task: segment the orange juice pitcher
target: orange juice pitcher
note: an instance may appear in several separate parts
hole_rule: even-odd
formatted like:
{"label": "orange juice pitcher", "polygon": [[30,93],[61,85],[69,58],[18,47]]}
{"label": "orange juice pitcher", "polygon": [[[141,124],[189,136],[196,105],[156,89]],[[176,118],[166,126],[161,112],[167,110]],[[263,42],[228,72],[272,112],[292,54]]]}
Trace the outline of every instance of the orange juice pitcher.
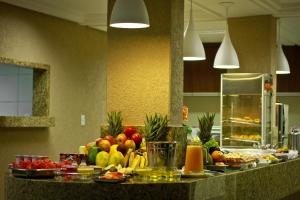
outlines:
{"label": "orange juice pitcher", "polygon": [[185,162],[184,173],[190,174],[188,173],[202,173],[203,171],[203,151],[201,143],[193,141],[194,142],[189,142],[187,146]]}

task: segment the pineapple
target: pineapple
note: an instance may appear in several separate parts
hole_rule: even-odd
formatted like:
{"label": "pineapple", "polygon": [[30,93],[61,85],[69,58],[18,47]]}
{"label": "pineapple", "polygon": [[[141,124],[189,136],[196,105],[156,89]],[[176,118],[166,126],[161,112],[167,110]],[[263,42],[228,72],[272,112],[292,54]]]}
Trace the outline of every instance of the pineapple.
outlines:
{"label": "pineapple", "polygon": [[204,144],[210,140],[212,135],[211,136],[211,131],[214,123],[215,113],[209,114],[211,113],[205,113],[199,118],[198,116],[199,127],[200,131],[199,136],[202,143],[203,144]]}
{"label": "pineapple", "polygon": [[145,126],[145,138],[146,142],[151,141],[157,141],[161,139],[164,134],[166,134],[167,130],[167,127],[169,120],[167,119],[167,115],[163,116],[159,114],[155,114],[154,116],[150,116],[146,115]]}
{"label": "pineapple", "polygon": [[122,133],[123,129],[122,122],[123,118],[122,120],[121,112],[112,111],[111,113],[108,113],[107,120],[109,125],[108,128],[108,134],[114,137],[115,137],[119,134]]}

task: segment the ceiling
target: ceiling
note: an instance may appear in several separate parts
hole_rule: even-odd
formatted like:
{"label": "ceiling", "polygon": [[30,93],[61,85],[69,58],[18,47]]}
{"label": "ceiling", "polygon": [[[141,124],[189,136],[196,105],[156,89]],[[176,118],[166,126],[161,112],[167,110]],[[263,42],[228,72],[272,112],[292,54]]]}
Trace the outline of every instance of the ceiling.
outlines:
{"label": "ceiling", "polygon": [[[88,26],[97,29],[106,31],[106,22],[107,0],[25,0],[0,0],[4,2],[29,9],[44,13],[61,18],[79,23],[79,24]],[[230,0],[236,4],[230,7],[229,13],[229,17],[236,17],[271,14],[276,17],[281,17],[280,30],[281,42],[286,45],[300,45],[300,0]],[[205,42],[221,42],[224,33],[225,23],[225,9],[219,3],[225,0],[193,0],[193,9],[195,24],[201,38]],[[185,0],[185,24],[187,24],[189,14],[190,0]]]}

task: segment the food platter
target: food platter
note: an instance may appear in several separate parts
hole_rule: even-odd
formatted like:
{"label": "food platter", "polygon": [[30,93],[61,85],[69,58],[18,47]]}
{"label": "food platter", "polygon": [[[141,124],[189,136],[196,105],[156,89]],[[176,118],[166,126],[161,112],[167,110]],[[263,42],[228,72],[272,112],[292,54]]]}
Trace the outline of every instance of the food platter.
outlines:
{"label": "food platter", "polygon": [[107,172],[105,175],[101,176],[94,177],[93,180],[97,183],[120,183],[126,181],[126,177],[123,173],[117,172]]}
{"label": "food platter", "polygon": [[15,177],[28,178],[53,178],[55,173],[56,169],[19,169],[14,168],[12,169],[12,173]]}

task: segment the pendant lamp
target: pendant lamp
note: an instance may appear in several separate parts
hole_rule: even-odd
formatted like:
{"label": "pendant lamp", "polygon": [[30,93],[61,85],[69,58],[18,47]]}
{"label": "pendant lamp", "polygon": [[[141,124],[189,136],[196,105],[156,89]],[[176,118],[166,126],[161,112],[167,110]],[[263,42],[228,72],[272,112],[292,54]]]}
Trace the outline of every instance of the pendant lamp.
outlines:
{"label": "pendant lamp", "polygon": [[188,61],[205,60],[206,58],[204,48],[201,40],[194,26],[192,8],[192,0],[191,1],[190,16],[188,25],[186,30],[184,34],[184,46],[183,50],[184,50],[183,54],[184,54],[183,60]]}
{"label": "pendant lamp", "polygon": [[234,69],[239,68],[239,61],[235,50],[232,44],[229,33],[228,26],[227,18],[228,16],[228,8],[234,3],[232,2],[222,2],[220,4],[226,7],[226,25],[225,34],[222,42],[221,45],[218,50],[214,60],[214,68],[223,69]]}
{"label": "pendant lamp", "polygon": [[110,20],[110,26],[113,27],[118,28],[135,29],[142,28],[146,28],[150,26],[148,13],[144,0],[116,0],[116,1],[113,7]]}
{"label": "pendant lamp", "polygon": [[278,19],[277,22],[277,63],[276,74],[290,74],[290,69],[288,61],[283,51],[282,46],[280,40],[280,19]]}

